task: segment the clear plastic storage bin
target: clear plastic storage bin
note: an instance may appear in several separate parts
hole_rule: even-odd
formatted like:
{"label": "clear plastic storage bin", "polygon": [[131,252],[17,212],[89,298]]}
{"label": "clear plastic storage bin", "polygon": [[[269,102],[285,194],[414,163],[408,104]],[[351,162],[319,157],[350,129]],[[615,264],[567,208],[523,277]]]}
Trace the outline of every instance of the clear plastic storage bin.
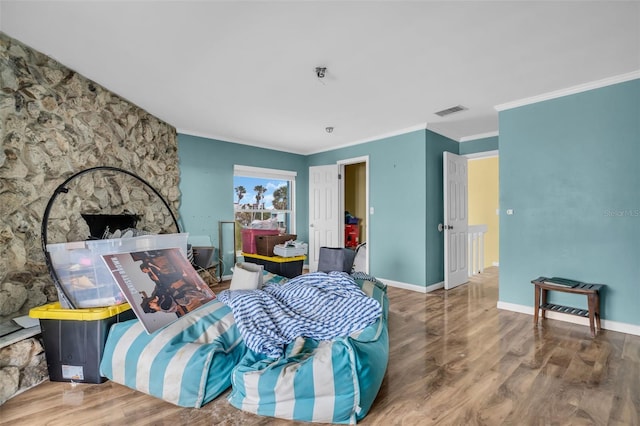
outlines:
{"label": "clear plastic storage bin", "polygon": [[[146,235],[138,237],[81,241],[46,245],[52,264],[60,283],[76,308],[90,308],[116,305],[126,302],[117,283],[113,278],[102,258],[104,254],[125,253],[147,251],[158,249],[179,248],[186,259],[188,233]],[[69,305],[62,308],[70,308]]]}

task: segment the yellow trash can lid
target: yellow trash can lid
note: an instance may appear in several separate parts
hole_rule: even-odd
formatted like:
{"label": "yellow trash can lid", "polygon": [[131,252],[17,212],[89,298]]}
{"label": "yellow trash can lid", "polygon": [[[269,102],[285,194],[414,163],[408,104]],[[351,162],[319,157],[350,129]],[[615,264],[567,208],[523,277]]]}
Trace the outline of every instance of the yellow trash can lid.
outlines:
{"label": "yellow trash can lid", "polygon": [[73,309],[62,308],[59,302],[56,302],[33,308],[29,312],[29,316],[32,318],[61,320],[92,321],[106,319],[114,316],[130,309],[130,305],[127,303],[105,307]]}

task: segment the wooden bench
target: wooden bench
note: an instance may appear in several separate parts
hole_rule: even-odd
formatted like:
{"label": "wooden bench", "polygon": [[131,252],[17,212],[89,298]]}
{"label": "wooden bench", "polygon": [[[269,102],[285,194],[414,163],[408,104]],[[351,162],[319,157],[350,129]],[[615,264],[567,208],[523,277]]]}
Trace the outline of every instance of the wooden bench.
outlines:
{"label": "wooden bench", "polygon": [[[550,311],[557,312],[584,317],[589,319],[590,328],[592,337],[596,335],[596,329],[601,331],[600,306],[599,291],[605,285],[599,284],[592,284],[577,282],[573,285],[564,285],[552,282],[550,278],[540,277],[531,281],[535,287],[534,316],[534,326],[538,323],[539,311],[544,320],[545,312]],[[547,295],[548,291],[555,291],[574,294],[582,294],[587,296],[588,306],[587,310],[550,303],[547,302]]]}

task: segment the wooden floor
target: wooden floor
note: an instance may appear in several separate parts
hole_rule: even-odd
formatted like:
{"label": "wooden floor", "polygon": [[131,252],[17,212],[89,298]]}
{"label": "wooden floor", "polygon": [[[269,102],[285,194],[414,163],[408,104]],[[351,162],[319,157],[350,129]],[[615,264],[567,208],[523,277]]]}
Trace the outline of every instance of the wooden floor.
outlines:
{"label": "wooden floor", "polygon": [[[390,361],[384,382],[371,411],[360,424],[369,425],[640,425],[640,337],[605,330],[592,339],[588,327],[548,319],[534,329],[532,316],[497,309],[498,280],[496,268],[491,268],[467,284],[447,292],[441,290],[425,294],[389,287],[390,309],[389,323],[390,343]],[[110,382],[98,385],[46,382],[13,398],[0,407],[0,425],[294,425],[299,423],[262,417],[242,412],[229,405],[224,394],[200,409],[181,408]]]}

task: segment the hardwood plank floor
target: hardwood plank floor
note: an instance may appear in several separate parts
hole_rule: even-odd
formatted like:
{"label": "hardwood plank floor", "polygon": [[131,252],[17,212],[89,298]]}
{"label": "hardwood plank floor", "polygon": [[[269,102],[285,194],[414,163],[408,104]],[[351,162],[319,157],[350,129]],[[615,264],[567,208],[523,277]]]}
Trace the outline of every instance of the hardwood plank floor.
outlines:
{"label": "hardwood plank floor", "polygon": [[[591,339],[589,327],[546,319],[536,329],[531,316],[497,309],[498,270],[490,267],[467,284],[447,292],[442,290],[424,294],[389,287],[390,309],[389,322],[390,344],[390,361],[382,387],[370,412],[359,424],[368,425],[640,425],[640,337],[605,330]],[[228,403],[224,394],[200,409],[180,408],[111,382],[98,385],[46,382],[13,398],[0,407],[0,425],[249,425],[295,425],[300,423],[257,416],[237,410]],[[224,282],[216,290],[225,288]]]}

